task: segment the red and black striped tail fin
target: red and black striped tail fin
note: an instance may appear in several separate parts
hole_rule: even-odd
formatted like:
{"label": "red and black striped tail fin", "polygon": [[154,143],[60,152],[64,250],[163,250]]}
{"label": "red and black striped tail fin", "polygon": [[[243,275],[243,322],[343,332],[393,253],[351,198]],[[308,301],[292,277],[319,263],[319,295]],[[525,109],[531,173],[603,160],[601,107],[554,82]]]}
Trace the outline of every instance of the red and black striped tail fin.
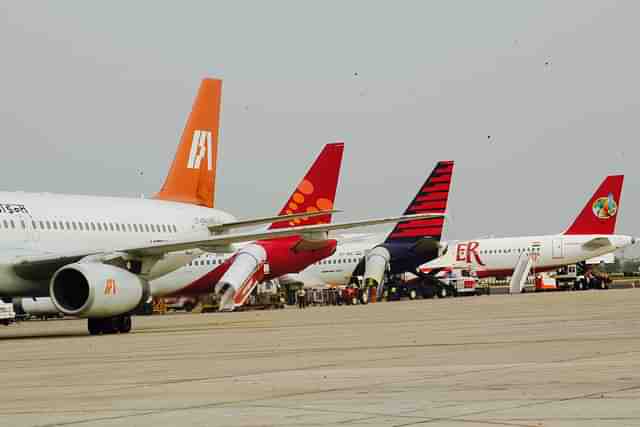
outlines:
{"label": "red and black striped tail fin", "polygon": [[[454,161],[439,161],[436,166],[404,213],[406,215],[410,214],[431,213],[440,213],[444,214],[446,211],[454,166]],[[421,220],[409,221],[398,223],[394,229],[387,238],[385,242],[415,242],[423,238],[428,237],[437,240],[441,239],[444,223],[444,217]]]}

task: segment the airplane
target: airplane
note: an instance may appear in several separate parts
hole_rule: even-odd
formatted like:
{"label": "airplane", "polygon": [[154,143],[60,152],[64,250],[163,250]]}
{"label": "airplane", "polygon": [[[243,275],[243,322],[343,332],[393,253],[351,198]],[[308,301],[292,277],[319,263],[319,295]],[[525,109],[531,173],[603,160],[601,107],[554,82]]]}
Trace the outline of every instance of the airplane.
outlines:
{"label": "airplane", "polygon": [[406,217],[392,217],[340,223],[308,225],[240,232],[234,229],[327,214],[323,212],[304,212],[281,216],[238,220],[231,214],[214,208],[214,185],[217,153],[221,87],[221,80],[204,78],[180,140],[176,155],[161,190],[151,198],[146,199],[20,192],[0,192],[0,298],[50,296],[56,308],[64,314],[87,318],[89,334],[129,332],[132,326],[130,313],[147,300],[151,293],[149,281],[174,271],[200,255],[202,251],[223,252],[231,250],[234,243],[284,237],[300,236],[300,245],[318,245],[328,240],[329,231],[400,221]]}
{"label": "airplane", "polygon": [[[257,284],[291,273],[297,273],[309,265],[329,256],[335,251],[337,243],[335,239],[322,239],[316,242],[305,241],[299,236],[259,240],[242,246],[233,254],[207,254],[195,259],[185,266],[173,272],[150,282],[152,292],[157,296],[177,296],[200,295],[214,292],[221,296],[220,310],[231,311],[244,303]],[[331,215],[334,204],[344,146],[343,142],[326,145],[308,171],[296,187],[278,214],[284,216],[299,212],[327,212],[326,215],[302,218],[289,221],[275,221],[268,228],[272,230],[289,226],[294,227],[331,222]]]}
{"label": "airplane", "polygon": [[551,271],[566,265],[573,264],[614,252],[637,242],[635,237],[614,234],[620,207],[621,195],[624,179],[624,175],[613,175],[605,178],[574,221],[563,233],[549,235],[476,239],[452,243],[443,256],[421,266],[421,272],[449,266],[453,264],[474,270],[479,277],[504,277],[512,275],[519,260],[523,256],[531,258],[533,267],[536,272]]}
{"label": "airplane", "polygon": [[[316,285],[323,283],[338,286],[358,282],[357,278],[364,276],[364,289],[381,286],[385,274],[397,274],[408,271],[415,272],[419,266],[430,260],[438,257],[441,251],[440,241],[444,224],[444,217],[447,205],[454,165],[454,161],[440,161],[436,165],[405,211],[405,215],[427,212],[440,213],[440,217],[400,222],[395,227],[387,236],[376,234],[355,235],[350,238],[341,239],[335,254],[312,265],[298,275],[286,275],[279,280],[284,283],[296,281]],[[362,303],[368,303],[368,292],[360,292],[359,298]]]}

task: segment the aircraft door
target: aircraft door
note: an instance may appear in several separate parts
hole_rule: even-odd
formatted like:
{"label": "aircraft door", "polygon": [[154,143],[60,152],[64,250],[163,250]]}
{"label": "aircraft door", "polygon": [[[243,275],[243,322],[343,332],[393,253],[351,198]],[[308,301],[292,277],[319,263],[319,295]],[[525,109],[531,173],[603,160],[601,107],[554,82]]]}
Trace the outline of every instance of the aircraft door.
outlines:
{"label": "aircraft door", "polygon": [[20,214],[18,217],[17,225],[19,229],[22,233],[24,241],[34,243],[38,241],[39,234],[34,226],[33,221],[30,215]]}
{"label": "aircraft door", "polygon": [[556,259],[559,258],[563,258],[563,240],[561,239],[553,239],[552,246],[552,258]]}

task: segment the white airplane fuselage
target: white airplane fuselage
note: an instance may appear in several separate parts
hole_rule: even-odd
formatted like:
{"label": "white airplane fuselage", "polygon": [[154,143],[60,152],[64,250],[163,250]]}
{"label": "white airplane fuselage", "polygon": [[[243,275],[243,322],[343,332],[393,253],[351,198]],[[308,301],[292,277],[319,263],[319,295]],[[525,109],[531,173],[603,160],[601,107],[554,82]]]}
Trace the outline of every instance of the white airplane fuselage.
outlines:
{"label": "white airplane fuselage", "polygon": [[[491,238],[447,243],[443,241],[443,247],[448,246],[448,250],[453,250],[457,265],[475,270],[480,277],[501,276],[511,275],[520,255],[524,253],[530,255],[533,260],[533,270],[538,271],[550,271],[564,265],[573,264],[613,252],[635,243],[636,239],[630,236],[620,235],[560,235],[555,235]],[[360,236],[359,241],[340,241],[336,253],[332,256],[310,266],[299,274],[296,279],[312,285],[326,284],[339,286],[348,284],[357,265],[366,253],[384,240],[385,235],[373,234],[368,236]],[[585,243],[593,241],[598,238],[607,239],[610,244],[592,248],[584,247]]]}
{"label": "white airplane fuselage", "polygon": [[[26,280],[16,275],[13,266],[23,256],[61,254],[77,252],[98,253],[125,247],[145,246],[156,242],[195,239],[205,239],[210,236],[207,226],[235,221],[234,216],[222,211],[194,205],[160,200],[40,193],[0,192],[0,296],[10,297],[19,296],[48,296],[48,280]],[[193,256],[179,257],[173,265],[158,263],[157,267],[164,273],[179,268],[201,252],[195,251]]]}
{"label": "white airplane fuselage", "polygon": [[[631,236],[617,235],[552,235],[497,238],[481,239],[457,242],[449,244],[448,250],[452,250],[455,262],[476,271],[479,277],[502,276],[507,276],[512,274],[520,256],[527,255],[532,259],[533,271],[545,271],[554,270],[561,266],[577,263],[606,254],[613,252],[635,243],[635,239]],[[599,242],[590,246],[588,242]]]}

